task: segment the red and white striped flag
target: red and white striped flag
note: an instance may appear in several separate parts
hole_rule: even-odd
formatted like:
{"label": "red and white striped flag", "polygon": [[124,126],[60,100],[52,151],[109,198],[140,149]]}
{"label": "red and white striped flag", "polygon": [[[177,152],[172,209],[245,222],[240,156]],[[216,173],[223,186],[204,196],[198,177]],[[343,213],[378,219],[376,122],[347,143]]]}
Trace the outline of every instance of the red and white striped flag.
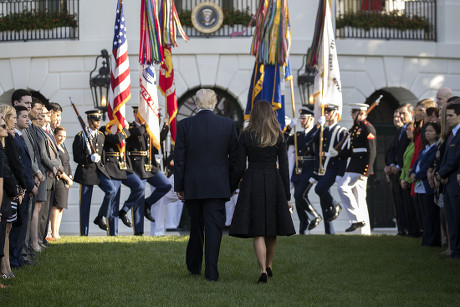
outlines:
{"label": "red and white striped flag", "polygon": [[[128,53],[128,48],[126,34],[125,20],[123,10],[123,0],[117,2],[116,18],[115,23],[113,44],[111,60],[111,87],[109,93],[109,101],[108,110],[109,122],[105,128],[115,134],[120,131],[128,124],[125,118],[125,103],[131,98],[130,83],[131,85],[130,77]],[[119,147],[122,153],[124,150],[124,141]]]}

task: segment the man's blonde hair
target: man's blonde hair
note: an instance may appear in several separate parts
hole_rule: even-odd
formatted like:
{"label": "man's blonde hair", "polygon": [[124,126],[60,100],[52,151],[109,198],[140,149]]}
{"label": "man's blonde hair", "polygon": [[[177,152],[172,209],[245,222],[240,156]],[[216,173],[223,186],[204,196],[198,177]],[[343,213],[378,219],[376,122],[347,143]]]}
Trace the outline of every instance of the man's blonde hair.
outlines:
{"label": "man's blonde hair", "polygon": [[200,109],[205,109],[214,110],[215,107],[217,103],[217,100],[216,95],[214,91],[210,89],[201,89],[197,91],[196,96],[196,106]]}

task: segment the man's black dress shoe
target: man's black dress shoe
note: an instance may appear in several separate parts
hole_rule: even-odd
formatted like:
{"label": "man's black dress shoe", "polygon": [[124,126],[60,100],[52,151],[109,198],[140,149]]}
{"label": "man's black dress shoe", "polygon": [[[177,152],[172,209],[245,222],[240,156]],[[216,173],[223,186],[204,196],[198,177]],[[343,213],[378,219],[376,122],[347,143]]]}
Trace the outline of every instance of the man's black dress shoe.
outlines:
{"label": "man's black dress shoe", "polygon": [[132,227],[132,225],[128,217],[126,212],[124,210],[120,210],[119,213],[119,218],[122,220],[123,224],[124,224],[128,227]]}
{"label": "man's black dress shoe", "polygon": [[357,223],[352,223],[350,227],[345,230],[345,232],[351,232],[363,227],[366,225],[365,222],[355,222]]}
{"label": "man's black dress shoe", "polygon": [[266,268],[266,269],[268,277],[273,277],[273,273],[271,268],[269,267]]}
{"label": "man's black dress shoe", "polygon": [[262,273],[258,281],[258,283],[267,283],[267,275],[266,273]]}
{"label": "man's black dress shoe", "polygon": [[333,206],[331,213],[327,220],[328,222],[332,222],[333,220],[337,219],[339,215],[342,210],[342,207],[338,204]]}
{"label": "man's black dress shoe", "polygon": [[99,228],[105,231],[107,231],[107,226],[105,222],[103,221],[103,217],[101,216],[97,216],[94,221],[95,224],[99,226]]}
{"label": "man's black dress shoe", "polygon": [[319,216],[312,221],[310,223],[308,227],[308,230],[311,230],[317,227],[322,220],[322,218],[323,217]]}
{"label": "man's black dress shoe", "polygon": [[155,222],[155,219],[152,217],[151,212],[151,205],[148,205],[146,202],[145,204],[144,215],[149,221],[154,222]]}

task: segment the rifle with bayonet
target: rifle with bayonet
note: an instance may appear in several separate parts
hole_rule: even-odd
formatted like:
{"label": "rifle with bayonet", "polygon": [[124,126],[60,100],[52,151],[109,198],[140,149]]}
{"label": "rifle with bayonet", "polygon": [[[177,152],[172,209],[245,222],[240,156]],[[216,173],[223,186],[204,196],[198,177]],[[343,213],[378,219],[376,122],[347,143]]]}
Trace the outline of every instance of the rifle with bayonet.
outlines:
{"label": "rifle with bayonet", "polygon": [[71,97],[69,97],[70,102],[77,116],[79,122],[82,129],[82,132],[84,136],[86,143],[91,152],[89,153],[92,154],[97,153],[92,143],[91,142],[88,131],[88,128],[82,118],[76,106],[73,102]]}

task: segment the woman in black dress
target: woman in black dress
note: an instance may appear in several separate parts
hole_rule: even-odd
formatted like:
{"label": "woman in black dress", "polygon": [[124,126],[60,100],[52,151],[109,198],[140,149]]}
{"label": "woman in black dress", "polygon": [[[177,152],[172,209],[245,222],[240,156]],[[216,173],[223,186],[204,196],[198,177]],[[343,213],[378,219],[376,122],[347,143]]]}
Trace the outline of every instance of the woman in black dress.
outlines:
{"label": "woman in black dress", "polygon": [[68,199],[69,189],[73,182],[71,169],[70,164],[70,157],[68,152],[64,144],[66,137],[66,132],[65,128],[61,127],[57,127],[54,131],[54,135],[57,145],[59,151],[59,155],[64,171],[60,176],[60,180],[56,182],[53,205],[50,218],[51,225],[52,237],[57,240],[61,238],[59,234],[60,225],[62,219],[63,209],[67,209],[68,205]]}
{"label": "woman in black dress", "polygon": [[[238,237],[253,237],[255,253],[259,264],[261,275],[258,282],[267,282],[267,276],[272,276],[272,263],[276,246],[276,235],[291,235],[296,234],[289,210],[288,200],[290,200],[289,172],[286,146],[280,126],[270,103],[266,101],[257,101],[252,109],[249,124],[241,133],[238,144],[237,159],[232,177],[232,191],[235,190],[241,178],[239,197],[235,209],[229,234]],[[245,166],[248,159],[248,167]]]}

